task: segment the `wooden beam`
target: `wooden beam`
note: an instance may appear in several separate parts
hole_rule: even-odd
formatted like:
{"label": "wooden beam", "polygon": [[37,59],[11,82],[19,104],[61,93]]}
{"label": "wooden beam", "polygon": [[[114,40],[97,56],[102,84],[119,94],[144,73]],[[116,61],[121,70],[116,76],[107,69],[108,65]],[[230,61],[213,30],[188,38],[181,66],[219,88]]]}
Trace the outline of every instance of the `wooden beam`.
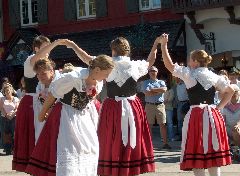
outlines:
{"label": "wooden beam", "polygon": [[200,30],[200,29],[204,29],[204,25],[202,24],[197,24],[196,21],[195,15],[195,11],[190,11],[192,12],[189,12],[186,14],[189,19],[191,22],[190,27],[191,25],[191,27],[194,31],[197,37],[202,45],[205,44],[205,39],[201,31]]}
{"label": "wooden beam", "polygon": [[229,19],[230,24],[235,24],[240,25],[240,20],[236,19],[235,15],[234,8],[233,6],[228,6],[223,9],[228,13],[230,18]]}
{"label": "wooden beam", "polygon": [[194,29],[204,29],[204,25],[202,24],[191,24],[191,28]]}

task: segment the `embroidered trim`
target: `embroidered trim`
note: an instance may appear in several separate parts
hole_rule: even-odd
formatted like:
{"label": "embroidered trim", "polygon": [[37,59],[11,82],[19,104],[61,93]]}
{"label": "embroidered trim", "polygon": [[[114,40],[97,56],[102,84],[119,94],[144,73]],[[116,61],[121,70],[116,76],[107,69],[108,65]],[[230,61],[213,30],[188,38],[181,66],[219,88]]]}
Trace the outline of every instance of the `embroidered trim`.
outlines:
{"label": "embroidered trim", "polygon": [[28,164],[33,166],[34,167],[45,170],[49,172],[56,173],[56,168],[51,169],[47,167],[41,166],[37,164],[30,162]]}
{"label": "embroidered trim", "polygon": [[145,160],[154,160],[154,156],[148,156],[150,157],[146,157],[139,160],[124,161],[118,161],[104,160],[97,160],[100,162],[117,163],[128,163],[141,162]]}

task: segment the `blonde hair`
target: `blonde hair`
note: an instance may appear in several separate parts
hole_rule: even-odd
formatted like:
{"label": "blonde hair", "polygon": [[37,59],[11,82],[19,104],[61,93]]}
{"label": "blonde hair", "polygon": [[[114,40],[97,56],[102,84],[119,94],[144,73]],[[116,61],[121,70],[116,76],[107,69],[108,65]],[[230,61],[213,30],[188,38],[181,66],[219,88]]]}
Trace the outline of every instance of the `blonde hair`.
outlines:
{"label": "blonde hair", "polygon": [[201,50],[195,50],[190,53],[191,57],[192,60],[195,61],[199,62],[200,63],[200,67],[207,67],[208,64],[211,63],[212,59],[212,57],[205,52],[207,51]]}
{"label": "blonde hair", "polygon": [[106,55],[100,55],[98,56],[94,59],[89,62],[89,67],[91,70],[97,67],[98,67],[102,70],[104,70],[113,69],[114,67],[114,63],[112,58]]}
{"label": "blonde hair", "polygon": [[127,39],[123,37],[119,37],[115,39],[111,42],[110,46],[111,48],[111,49],[115,51],[118,57],[119,56],[129,56],[130,54],[130,47],[129,43]]}
{"label": "blonde hair", "polygon": [[33,70],[36,72],[40,70],[49,70],[47,71],[51,70],[54,70],[55,68],[55,64],[52,60],[45,58],[43,59],[41,59],[37,61],[34,65]]}
{"label": "blonde hair", "polygon": [[14,93],[14,89],[12,85],[9,83],[4,83],[1,91],[4,96],[6,95],[5,92],[6,89],[10,88],[12,92],[12,95]]}
{"label": "blonde hair", "polygon": [[65,63],[63,69],[62,68],[62,73],[66,73],[70,72],[74,70],[74,66],[70,63]]}

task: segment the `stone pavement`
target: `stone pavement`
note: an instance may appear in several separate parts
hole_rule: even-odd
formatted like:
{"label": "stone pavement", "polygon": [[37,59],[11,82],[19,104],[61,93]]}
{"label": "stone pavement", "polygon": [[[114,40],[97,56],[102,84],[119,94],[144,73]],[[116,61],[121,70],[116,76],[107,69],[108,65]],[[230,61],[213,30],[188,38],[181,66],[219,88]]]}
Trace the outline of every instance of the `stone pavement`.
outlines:
{"label": "stone pavement", "polygon": [[[153,140],[155,157],[156,167],[156,172],[154,173],[149,173],[141,175],[143,176],[193,176],[193,173],[191,172],[180,171],[179,169],[180,147],[181,143],[176,141],[174,142],[170,142],[171,147],[172,145],[172,150],[170,151],[164,150],[160,150],[162,145],[160,141],[160,135],[158,135],[159,128],[158,127],[154,127],[153,132],[154,136]],[[28,175],[23,173],[17,172],[11,170],[11,164],[12,156],[4,156],[2,150],[0,150],[0,162],[0,176],[30,176]],[[240,163],[235,163],[229,166],[223,167],[221,168],[222,172],[222,176],[240,176]],[[206,176],[208,176],[208,175],[206,171]]]}

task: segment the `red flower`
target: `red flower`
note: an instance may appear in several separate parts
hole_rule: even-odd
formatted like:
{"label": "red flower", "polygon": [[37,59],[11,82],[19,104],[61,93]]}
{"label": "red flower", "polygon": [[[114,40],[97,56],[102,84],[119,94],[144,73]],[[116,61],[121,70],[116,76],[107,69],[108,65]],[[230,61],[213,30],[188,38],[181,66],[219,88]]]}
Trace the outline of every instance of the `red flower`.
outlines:
{"label": "red flower", "polygon": [[95,86],[92,90],[92,92],[91,96],[94,97],[97,93]]}
{"label": "red flower", "polygon": [[87,96],[88,95],[94,97],[97,93],[96,88],[93,86],[86,89]]}

